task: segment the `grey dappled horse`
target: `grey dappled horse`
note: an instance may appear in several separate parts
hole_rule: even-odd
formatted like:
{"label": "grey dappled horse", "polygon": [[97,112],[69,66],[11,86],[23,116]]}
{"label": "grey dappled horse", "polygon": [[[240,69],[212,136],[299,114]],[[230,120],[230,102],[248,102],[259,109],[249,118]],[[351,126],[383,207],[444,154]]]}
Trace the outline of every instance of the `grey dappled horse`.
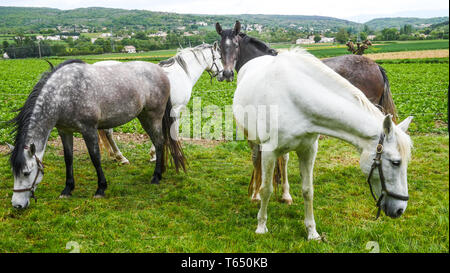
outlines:
{"label": "grey dappled horse", "polygon": [[43,168],[42,159],[51,130],[56,127],[63,143],[66,168],[66,185],[60,197],[70,196],[75,186],[73,174],[73,133],[78,131],[82,134],[98,177],[98,187],[94,197],[103,197],[107,184],[101,165],[97,129],[111,128],[124,124],[137,117],[156,147],[157,160],[151,183],[159,183],[165,168],[165,146],[170,150],[177,170],[181,167],[185,169],[183,153],[177,141],[171,137],[170,128],[174,120],[171,116],[170,83],[163,70],[157,64],[135,61],[108,67],[100,67],[87,64],[79,60],[67,60],[43,75],[30,94],[17,116],[11,121],[15,127],[15,143],[10,158],[14,179],[14,193],[12,199],[12,205],[17,208],[27,208],[30,197],[34,197],[34,192],[43,177]]}

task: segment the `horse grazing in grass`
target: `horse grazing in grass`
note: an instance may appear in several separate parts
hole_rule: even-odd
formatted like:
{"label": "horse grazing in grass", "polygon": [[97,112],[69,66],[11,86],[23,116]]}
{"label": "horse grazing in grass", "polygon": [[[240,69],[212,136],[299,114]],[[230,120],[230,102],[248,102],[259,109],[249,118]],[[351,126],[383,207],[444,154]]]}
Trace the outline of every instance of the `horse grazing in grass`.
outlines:
{"label": "horse grazing in grass", "polygon": [[[395,123],[397,119],[397,114],[390,89],[390,85],[385,70],[373,61],[366,57],[351,54],[322,60],[322,62],[346,79],[356,87],[360,89],[373,104],[377,105],[382,109],[384,113],[392,115]],[[267,55],[275,56],[279,53],[275,50],[270,48],[264,43],[257,39],[240,32],[240,23],[237,21],[234,29],[223,30],[219,23],[216,24],[216,29],[221,38],[221,49],[226,57],[224,60],[228,65],[225,66],[224,74],[230,82],[234,79],[233,64],[235,59],[235,67],[238,72],[242,66],[254,58]],[[278,185],[280,179],[282,183],[282,201],[292,205],[292,198],[289,192],[289,185],[287,175],[287,163],[289,159],[289,154],[285,154],[277,160],[274,178],[274,186]],[[255,168],[250,182],[249,191],[253,201],[260,201],[259,188],[261,184],[261,171],[260,167],[261,161],[258,145],[252,147],[252,155]]]}
{"label": "horse grazing in grass", "polygon": [[[205,70],[209,73],[211,79],[217,76],[218,80],[223,81],[221,73],[223,69],[220,59],[220,54],[217,42],[212,45],[206,44],[202,44],[193,48],[189,48],[183,49],[170,59],[158,63],[166,73],[169,79],[171,88],[171,94],[172,112],[176,123],[175,127],[178,131],[179,124],[178,122],[181,111],[186,106],[190,99],[193,87]],[[113,138],[113,129],[99,129],[100,139],[109,151],[111,156],[123,164],[128,164],[129,162],[121,153]],[[100,66],[105,66],[114,65],[121,62],[113,61],[104,61],[93,64]],[[151,161],[155,161],[155,145],[151,146]]]}
{"label": "horse grazing in grass", "polygon": [[[410,157],[412,142],[406,132],[412,117],[397,125],[393,123],[391,115],[384,115],[377,107],[373,105],[361,91],[314,56],[300,49],[294,49],[276,56],[265,55],[248,61],[239,67],[237,85],[233,101],[233,113],[238,127],[243,129],[252,145],[258,145],[261,150],[261,205],[258,214],[258,225],[255,233],[267,233],[267,212],[268,202],[273,189],[272,181],[277,157],[294,150],[298,155],[302,177],[302,191],[305,202],[305,225],[309,239],[321,239],[317,231],[313,211],[313,168],[317,152],[319,134],[335,137],[350,143],[357,147],[361,154],[360,167],[367,176],[372,194],[377,201],[378,213],[382,210],[392,218],[400,217],[406,209],[408,200],[407,167]],[[224,78],[231,75],[226,71],[239,63],[235,56],[229,56],[241,46],[238,40],[230,40],[222,33],[221,49],[224,66]],[[222,46],[227,44],[231,47],[227,50]],[[232,33],[238,34],[236,26]]]}
{"label": "horse grazing in grass", "polygon": [[43,75],[33,89],[19,113],[12,121],[15,126],[15,143],[10,158],[14,179],[14,193],[12,197],[12,205],[16,208],[26,208],[43,176],[43,158],[48,138],[52,129],[56,127],[63,143],[66,168],[66,185],[60,197],[70,196],[75,186],[73,174],[73,133],[78,131],[82,134],[98,177],[98,187],[94,196],[103,198],[107,184],[101,165],[97,129],[110,128],[124,124],[137,117],[156,147],[157,160],[151,183],[159,183],[165,170],[165,148],[170,150],[177,170],[181,168],[185,169],[185,158],[177,141],[171,137],[170,127],[176,120],[171,116],[170,83],[164,71],[156,64],[136,61],[104,67],[87,64],[79,60],[67,60]]}

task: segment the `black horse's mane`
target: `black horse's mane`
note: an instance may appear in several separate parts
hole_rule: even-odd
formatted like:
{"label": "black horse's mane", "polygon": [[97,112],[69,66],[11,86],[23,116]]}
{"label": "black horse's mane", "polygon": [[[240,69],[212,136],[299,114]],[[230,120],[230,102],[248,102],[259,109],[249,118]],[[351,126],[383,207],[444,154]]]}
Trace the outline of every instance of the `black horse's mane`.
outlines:
{"label": "black horse's mane", "polygon": [[242,43],[254,45],[257,49],[264,53],[268,55],[276,56],[279,53],[274,49],[270,48],[267,44],[262,41],[258,39],[247,35],[248,34],[242,33],[237,34],[242,38]]}
{"label": "black horse's mane", "polygon": [[12,125],[13,128],[12,133],[15,134],[14,148],[12,152],[11,151],[10,161],[13,171],[16,176],[20,174],[20,172],[25,165],[25,161],[24,152],[26,136],[27,136],[31,119],[31,116],[35,107],[37,99],[46,83],[53,73],[58,70],[62,67],[74,63],[85,63],[80,60],[73,59],[71,60],[67,60],[60,64],[55,68],[53,66],[50,62],[46,61],[50,64],[51,68],[50,70],[43,73],[39,81],[34,87],[28,97],[23,107],[16,110],[18,112],[17,116],[7,122]]}

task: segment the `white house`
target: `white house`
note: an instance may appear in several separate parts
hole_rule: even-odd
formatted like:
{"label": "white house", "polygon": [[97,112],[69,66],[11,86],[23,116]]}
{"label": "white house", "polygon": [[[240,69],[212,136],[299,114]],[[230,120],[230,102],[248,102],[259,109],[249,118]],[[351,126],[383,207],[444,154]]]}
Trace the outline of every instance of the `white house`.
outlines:
{"label": "white house", "polygon": [[5,59],[9,59],[9,57],[7,53],[5,52],[3,55],[4,60]]}
{"label": "white house", "polygon": [[199,22],[198,22],[195,24],[202,26],[208,26],[208,23],[201,21]]}
{"label": "white house", "polygon": [[102,32],[101,37],[106,38],[108,37],[112,37],[112,34],[110,33],[103,33]]}
{"label": "white house", "polygon": [[128,46],[124,46],[123,51],[129,53],[136,53],[136,48],[134,46],[130,45]]}
{"label": "white house", "polygon": [[313,38],[313,36],[309,36],[311,37],[306,38],[308,39],[300,38],[296,40],[296,44],[314,44],[315,42]]}
{"label": "white house", "polygon": [[60,40],[60,35],[56,35],[54,36],[47,36],[46,39],[49,40],[56,41]]}
{"label": "white house", "polygon": [[319,42],[320,43],[331,43],[335,42],[335,38],[324,37],[323,36]]}

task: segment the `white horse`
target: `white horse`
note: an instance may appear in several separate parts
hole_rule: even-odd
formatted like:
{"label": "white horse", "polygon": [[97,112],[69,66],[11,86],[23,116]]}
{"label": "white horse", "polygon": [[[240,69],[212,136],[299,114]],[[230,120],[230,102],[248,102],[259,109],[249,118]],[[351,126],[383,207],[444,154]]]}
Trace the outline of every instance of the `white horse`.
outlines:
{"label": "white horse", "polygon": [[[400,216],[406,209],[408,197],[407,176],[407,166],[410,156],[412,144],[410,137],[405,133],[413,117],[408,118],[398,125],[393,123],[390,115],[384,116],[366,97],[362,92],[319,60],[305,51],[295,49],[275,56],[262,56],[247,62],[238,72],[238,82],[233,102],[233,112],[238,126],[244,130],[251,145],[259,144],[262,150],[261,154],[262,184],[260,189],[261,205],[258,215],[258,225],[255,233],[266,233],[267,207],[273,188],[272,181],[275,163],[278,157],[292,151],[297,152],[302,178],[302,192],[305,202],[305,224],[309,239],[319,239],[313,213],[313,168],[317,151],[319,134],[336,137],[352,144],[361,151],[360,166],[363,172],[369,176],[369,183],[379,197],[377,205],[389,216],[395,218]],[[258,109],[270,110],[270,121],[267,114]],[[251,109],[256,109],[257,116],[251,117]]]}
{"label": "white horse", "polygon": [[[175,56],[167,60],[160,62],[160,66],[164,69],[170,81],[170,95],[172,106],[172,113],[176,119],[176,127],[178,130],[180,113],[190,100],[193,87],[206,69],[212,78],[217,76],[219,81],[223,81],[222,76],[223,67],[220,58],[220,52],[216,41],[212,46],[208,44],[202,44],[193,48],[188,48],[180,50]],[[109,150],[111,156],[123,164],[129,164],[129,161],[121,153],[113,138],[113,129],[99,130],[99,134],[104,146]],[[114,65],[121,62],[115,61],[104,61],[93,64],[100,66],[107,66]],[[156,161],[155,148],[153,144],[150,151],[151,161]]]}

